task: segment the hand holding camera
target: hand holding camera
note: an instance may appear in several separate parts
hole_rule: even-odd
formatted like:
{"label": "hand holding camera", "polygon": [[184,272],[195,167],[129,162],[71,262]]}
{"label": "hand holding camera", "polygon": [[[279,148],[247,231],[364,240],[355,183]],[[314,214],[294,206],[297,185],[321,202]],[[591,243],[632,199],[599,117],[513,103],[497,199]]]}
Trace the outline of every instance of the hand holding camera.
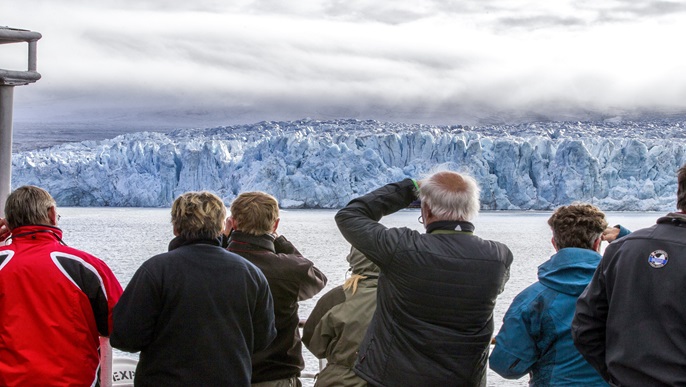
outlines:
{"label": "hand holding camera", "polygon": [[11,234],[8,223],[7,222],[5,218],[0,218],[0,243],[4,242]]}

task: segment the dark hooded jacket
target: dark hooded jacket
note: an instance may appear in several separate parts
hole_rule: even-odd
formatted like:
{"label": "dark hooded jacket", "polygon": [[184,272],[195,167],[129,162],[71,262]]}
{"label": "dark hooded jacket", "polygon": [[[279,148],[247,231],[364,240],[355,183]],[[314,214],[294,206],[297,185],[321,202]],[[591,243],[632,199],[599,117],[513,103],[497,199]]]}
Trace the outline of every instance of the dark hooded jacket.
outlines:
{"label": "dark hooded jacket", "polygon": [[589,285],[579,298],[572,326],[572,333],[576,347],[610,384],[625,386],[686,386],[686,309],[684,305],[686,277],[686,213],[671,213],[657,220],[657,225],[636,231],[625,237],[612,242],[606,249],[602,259]]}
{"label": "dark hooded jacket", "polygon": [[586,362],[574,346],[570,329],[577,299],[590,281],[601,258],[600,254],[592,250],[579,248],[565,248],[560,250],[547,261],[540,265],[538,271],[539,281],[529,286],[515,297],[506,314],[501,329],[496,338],[496,344],[490,356],[489,367],[502,376],[509,379],[518,378],[530,373],[530,386],[608,386],[591,365]]}
{"label": "dark hooded jacket", "polygon": [[378,279],[379,267],[364,256],[361,252],[353,248],[347,258],[352,270],[352,275],[362,276],[357,283],[356,289],[352,288],[344,289],[343,284],[331,290],[319,299],[308,319],[303,331],[303,343],[316,357],[327,361],[325,368],[319,373],[315,385],[325,387],[329,386],[362,387],[367,385],[366,381],[357,376],[353,370],[360,343],[365,334],[376,307],[376,292]]}
{"label": "dark hooded jacket", "polygon": [[473,233],[474,227],[471,223],[458,221],[434,222],[427,226],[427,234],[407,228],[389,228],[378,222],[382,217],[408,207],[416,199],[414,182],[408,179],[387,185],[352,201],[334,217],[345,239],[381,268],[378,285],[377,308],[361,346],[355,372],[372,385],[383,386],[485,386],[489,344],[493,333],[493,311],[498,294],[502,291],[509,275],[509,268],[513,258],[510,250],[502,243],[481,239]]}

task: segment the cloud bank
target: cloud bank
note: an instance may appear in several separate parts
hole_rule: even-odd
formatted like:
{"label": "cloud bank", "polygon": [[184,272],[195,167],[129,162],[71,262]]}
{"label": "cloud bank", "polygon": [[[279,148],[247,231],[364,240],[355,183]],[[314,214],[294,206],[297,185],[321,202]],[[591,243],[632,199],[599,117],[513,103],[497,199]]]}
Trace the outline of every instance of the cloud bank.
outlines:
{"label": "cloud bank", "polygon": [[[90,127],[155,128],[196,127],[304,118],[353,118],[441,124],[467,124],[539,119],[585,119],[592,116],[612,116],[648,111],[686,113],[686,60],[681,41],[686,34],[686,4],[666,1],[528,2],[493,1],[463,2],[437,0],[419,3],[410,1],[380,2],[370,0],[281,2],[276,0],[219,2],[211,0],[188,1],[55,1],[25,0],[0,4],[0,25],[33,30],[44,34],[38,45],[38,69],[43,78],[35,84],[18,88],[15,94],[15,121],[22,125],[88,123]],[[8,45],[0,46],[0,69],[25,66],[25,55]]]}

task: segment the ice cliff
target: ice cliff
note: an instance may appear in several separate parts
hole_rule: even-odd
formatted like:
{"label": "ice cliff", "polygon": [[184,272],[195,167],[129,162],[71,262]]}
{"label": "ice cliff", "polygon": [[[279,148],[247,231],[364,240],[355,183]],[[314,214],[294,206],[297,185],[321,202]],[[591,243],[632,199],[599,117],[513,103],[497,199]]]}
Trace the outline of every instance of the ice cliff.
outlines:
{"label": "ice cliff", "polygon": [[606,210],[674,210],[676,194],[676,170],[686,162],[686,121],[671,120],[635,121],[609,120],[596,123],[566,122],[476,127],[397,124],[374,121],[342,120],[329,121],[301,120],[289,122],[265,122],[249,125],[177,131],[168,133],[143,132],[123,135],[109,140],[65,144],[46,149],[21,152],[13,156],[13,187],[29,184],[45,187],[62,206],[170,206],[176,196],[189,190],[209,190],[218,194],[228,203],[241,191],[259,190],[271,193],[287,208],[339,208],[353,198],[387,183],[409,177],[417,178],[437,167],[470,172],[482,186],[482,209],[504,210],[546,210],[575,201],[591,202]]}

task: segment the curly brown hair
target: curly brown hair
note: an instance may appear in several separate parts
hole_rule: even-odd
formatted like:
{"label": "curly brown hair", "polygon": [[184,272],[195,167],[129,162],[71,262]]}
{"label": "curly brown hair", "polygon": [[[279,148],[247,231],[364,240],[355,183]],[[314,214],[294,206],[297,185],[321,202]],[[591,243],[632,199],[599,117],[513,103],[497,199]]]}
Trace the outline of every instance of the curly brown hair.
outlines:
{"label": "curly brown hair", "polygon": [[205,191],[201,192],[188,192],[181,195],[174,201],[171,210],[171,220],[176,234],[189,240],[208,239],[215,239],[220,235],[223,229],[226,216],[226,209],[222,200],[217,195]]}
{"label": "curly brown hair", "polygon": [[573,247],[589,249],[593,249],[594,242],[601,236],[603,231],[607,228],[608,224],[605,218],[605,214],[597,207],[590,204],[582,203],[574,203],[570,205],[557,208],[549,219],[548,223],[552,230],[556,246],[559,249]]}

